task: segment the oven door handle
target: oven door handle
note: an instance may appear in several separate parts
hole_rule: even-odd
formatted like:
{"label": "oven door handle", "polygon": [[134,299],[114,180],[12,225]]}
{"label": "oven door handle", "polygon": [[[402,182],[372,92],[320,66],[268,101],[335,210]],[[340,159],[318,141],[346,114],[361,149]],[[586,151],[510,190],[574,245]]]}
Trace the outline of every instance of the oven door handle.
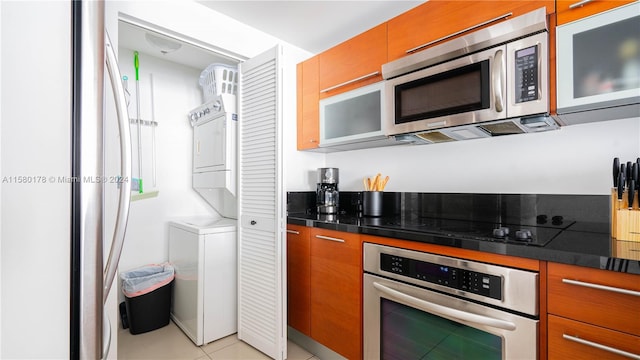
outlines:
{"label": "oven door handle", "polygon": [[411,296],[390,288],[377,282],[373,282],[373,286],[378,290],[394,299],[402,301],[422,310],[445,317],[496,328],[512,331],[516,329],[516,325],[510,322],[480,315],[454,309],[439,305]]}

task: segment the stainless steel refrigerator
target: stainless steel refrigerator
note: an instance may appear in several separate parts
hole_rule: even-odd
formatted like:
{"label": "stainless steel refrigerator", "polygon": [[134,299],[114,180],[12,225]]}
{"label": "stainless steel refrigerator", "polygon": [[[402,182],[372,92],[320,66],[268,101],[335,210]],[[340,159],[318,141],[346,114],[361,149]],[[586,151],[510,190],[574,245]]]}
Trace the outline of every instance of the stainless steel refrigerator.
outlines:
{"label": "stainless steel refrigerator", "polygon": [[[0,5],[2,48],[1,74],[2,79],[1,190],[2,276],[0,358],[44,358],[99,359],[105,357],[109,348],[110,322],[117,323],[117,319],[105,316],[104,305],[116,272],[127,223],[131,174],[129,119],[115,54],[105,31],[105,6],[103,1],[75,1],[33,2],[3,1]],[[119,142],[120,169],[110,172],[104,170],[106,142]],[[117,210],[112,214],[105,212],[105,194],[117,193]],[[105,127],[116,126],[120,131],[116,139],[105,139]],[[107,110],[105,96],[115,96],[115,109]],[[104,228],[106,218],[116,219],[114,230]]]}

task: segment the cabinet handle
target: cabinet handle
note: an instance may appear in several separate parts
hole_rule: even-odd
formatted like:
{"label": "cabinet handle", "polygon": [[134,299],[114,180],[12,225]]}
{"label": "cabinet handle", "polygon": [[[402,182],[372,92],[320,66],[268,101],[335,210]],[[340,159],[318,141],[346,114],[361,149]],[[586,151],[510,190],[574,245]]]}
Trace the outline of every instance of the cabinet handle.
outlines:
{"label": "cabinet handle", "polygon": [[567,340],[575,342],[588,346],[612,353],[623,356],[633,359],[640,360],[640,355],[635,354],[611,347],[594,342],[593,342],[576,337],[565,334],[562,334],[563,338]]}
{"label": "cabinet handle", "polygon": [[286,232],[290,234],[292,234],[299,235],[300,233],[300,232],[293,230],[291,230],[287,229]]}
{"label": "cabinet handle", "polygon": [[570,5],[569,7],[570,9],[574,9],[578,7],[581,7],[593,1],[594,0],[584,0],[577,2]]}
{"label": "cabinet handle", "polygon": [[354,79],[338,84],[322,90],[320,90],[320,93],[325,93],[336,89],[356,82],[370,78],[376,76],[380,74],[380,71],[377,71],[370,73]]}
{"label": "cabinet handle", "polygon": [[429,46],[449,39],[464,33],[469,32],[478,28],[489,24],[495,22],[499,21],[508,17],[512,16],[512,12],[505,14],[500,16],[486,21],[467,28],[440,38],[418,46],[411,49],[404,51],[408,54],[418,51],[424,48]]}
{"label": "cabinet handle", "polygon": [[346,241],[343,239],[336,238],[320,235],[315,235],[316,238],[321,239],[333,241],[343,243]]}
{"label": "cabinet handle", "polygon": [[601,290],[618,293],[627,295],[636,296],[640,296],[640,292],[626,289],[619,288],[590,283],[573,280],[563,278],[562,281],[563,283],[590,288]]}

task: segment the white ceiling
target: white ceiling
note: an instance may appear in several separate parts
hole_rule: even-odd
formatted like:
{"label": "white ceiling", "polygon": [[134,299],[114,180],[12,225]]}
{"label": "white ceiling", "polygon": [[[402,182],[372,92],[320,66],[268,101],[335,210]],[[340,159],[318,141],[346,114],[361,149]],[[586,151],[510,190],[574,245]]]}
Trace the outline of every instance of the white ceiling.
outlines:
{"label": "white ceiling", "polygon": [[[328,0],[322,1],[297,0],[293,1],[244,1],[202,0],[198,2],[216,11],[314,54],[319,53],[402,13],[424,2],[413,0],[371,0],[349,1]],[[202,48],[124,21],[119,21],[119,46],[198,69],[204,69],[211,63],[237,64],[237,60],[231,59]],[[169,41],[182,44],[179,50],[172,53],[162,53],[159,48],[153,46],[144,37],[150,33]]]}
{"label": "white ceiling", "polygon": [[[227,58],[221,55],[188,43],[177,40],[173,38],[120,20],[118,34],[118,46],[138,51],[142,54],[146,54],[176,63],[192,67],[198,69],[204,69],[211,63],[237,64],[237,60]],[[162,53],[160,49],[152,45],[145,37],[148,33],[176,44],[182,45],[177,51],[168,53]]]}
{"label": "white ceiling", "polygon": [[305,0],[285,1],[249,1],[199,0],[198,2],[214,10],[312,53],[316,54],[336,45],[360,33],[384,22],[426,1],[392,0],[373,0],[345,1],[332,0],[318,1]]}

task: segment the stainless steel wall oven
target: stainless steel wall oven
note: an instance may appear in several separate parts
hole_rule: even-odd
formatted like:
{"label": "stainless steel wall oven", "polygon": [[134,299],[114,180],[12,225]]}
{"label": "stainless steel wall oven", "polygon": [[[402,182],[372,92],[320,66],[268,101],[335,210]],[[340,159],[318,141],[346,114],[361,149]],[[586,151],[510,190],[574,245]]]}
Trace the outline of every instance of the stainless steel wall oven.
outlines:
{"label": "stainless steel wall oven", "polygon": [[538,273],[375,244],[364,243],[364,359],[536,359],[538,355]]}

